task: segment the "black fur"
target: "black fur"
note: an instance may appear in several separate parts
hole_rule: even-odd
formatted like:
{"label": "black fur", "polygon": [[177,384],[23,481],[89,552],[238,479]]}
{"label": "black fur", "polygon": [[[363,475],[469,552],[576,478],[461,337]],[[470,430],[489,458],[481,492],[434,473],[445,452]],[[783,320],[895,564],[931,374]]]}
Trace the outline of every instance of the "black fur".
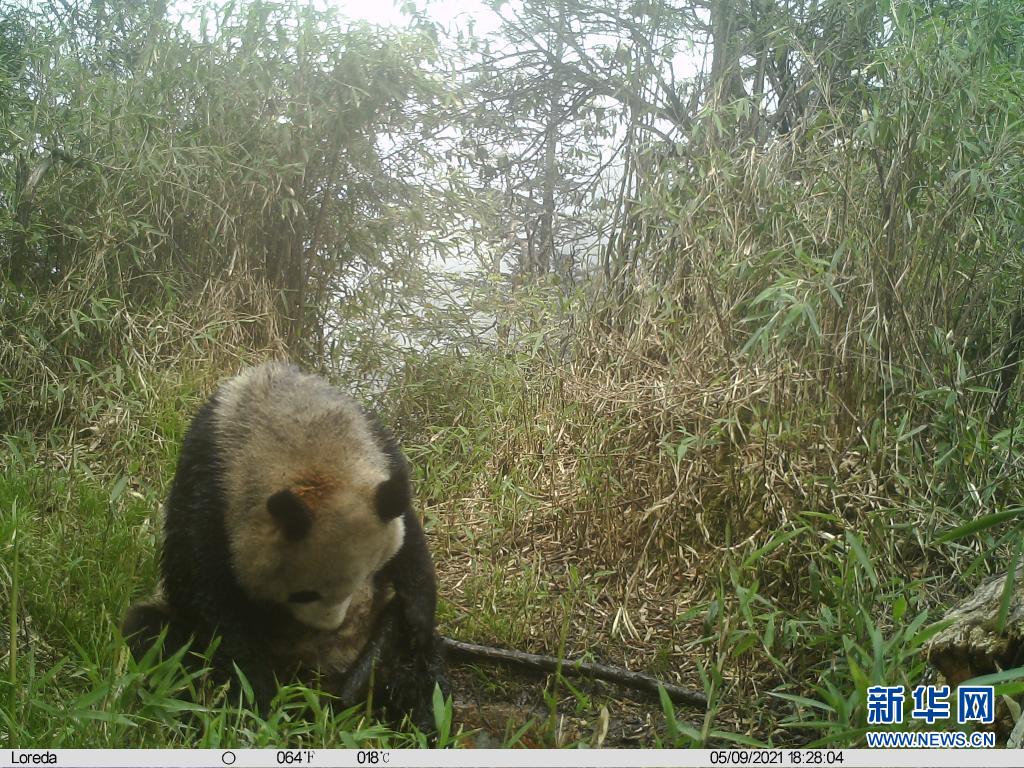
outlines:
{"label": "black fur", "polygon": [[[390,584],[396,596],[379,620],[374,636],[378,642],[375,699],[382,701],[391,718],[404,711],[414,712],[414,721],[423,729],[432,729],[431,723],[422,721],[423,713],[432,712],[432,702],[423,700],[424,693],[431,697],[436,680],[447,694],[441,654],[441,644],[435,625],[436,601],[436,575],[423,529],[412,507],[412,493],[407,460],[394,437],[373,414],[367,414],[379,444],[389,459],[392,471],[391,478],[378,489],[378,513],[384,520],[403,516],[405,532],[402,548],[376,576],[379,585]],[[354,678],[361,674],[358,661],[349,675]]]}
{"label": "black fur", "polygon": [[[273,659],[269,640],[307,631],[281,606],[249,600],[234,576],[225,523],[226,500],[222,481],[223,471],[213,423],[219,401],[215,393],[198,412],[186,434],[166,508],[164,541],[160,564],[166,604],[144,603],[131,607],[122,629],[136,658],[140,658],[166,627],[165,653],[170,654],[192,639],[194,649],[206,649],[218,634],[222,639],[211,661],[215,677],[230,679],[236,664],[251,683],[259,708],[265,712],[279,682],[293,680],[298,670]],[[421,728],[432,729],[432,695],[435,683],[444,684],[439,640],[435,630],[436,578],[422,528],[413,510],[407,463],[393,437],[371,416],[374,434],[391,461],[393,475],[378,493],[378,512],[384,520],[403,515],[406,536],[399,551],[374,578],[380,595],[390,587],[395,596],[378,618],[373,637],[356,663],[343,675],[326,676],[321,683],[347,706],[366,698],[371,677],[374,681],[373,700],[393,722],[408,713]],[[288,536],[305,536],[310,522],[304,502],[289,493],[272,496],[268,508]]]}
{"label": "black fur", "polygon": [[289,490],[282,490],[270,497],[267,502],[268,512],[275,520],[287,540],[292,542],[302,540],[309,532],[312,525],[312,515],[308,507],[299,497]]}
{"label": "black fur", "polygon": [[377,512],[383,521],[387,521],[402,516],[411,505],[410,490],[407,474],[404,469],[394,472],[391,477],[380,485],[377,489],[376,496]]}

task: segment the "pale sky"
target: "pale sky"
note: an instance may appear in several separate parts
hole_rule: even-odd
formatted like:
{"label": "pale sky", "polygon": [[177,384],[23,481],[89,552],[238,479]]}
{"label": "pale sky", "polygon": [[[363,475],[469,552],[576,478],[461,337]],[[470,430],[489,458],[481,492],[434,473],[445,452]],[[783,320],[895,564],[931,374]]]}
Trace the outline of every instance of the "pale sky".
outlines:
{"label": "pale sky", "polygon": [[[499,18],[479,0],[416,0],[416,5],[425,10],[428,16],[448,28],[465,27],[472,21],[478,33],[490,33],[498,28]],[[354,19],[361,19],[375,24],[403,26],[409,18],[398,9],[405,4],[405,0],[321,0],[327,4],[333,5],[341,10],[344,15]]]}
{"label": "pale sky", "polygon": [[[425,12],[427,16],[450,32],[460,29],[467,29],[471,23],[476,34],[489,34],[497,31],[500,25],[500,18],[479,0],[308,0],[310,5],[319,8],[336,7],[343,16],[355,21],[359,20],[378,25],[403,27],[407,25],[410,17],[400,10],[401,6],[411,3]],[[196,33],[199,25],[195,17],[196,0],[171,0],[172,18],[175,11],[186,28]]]}

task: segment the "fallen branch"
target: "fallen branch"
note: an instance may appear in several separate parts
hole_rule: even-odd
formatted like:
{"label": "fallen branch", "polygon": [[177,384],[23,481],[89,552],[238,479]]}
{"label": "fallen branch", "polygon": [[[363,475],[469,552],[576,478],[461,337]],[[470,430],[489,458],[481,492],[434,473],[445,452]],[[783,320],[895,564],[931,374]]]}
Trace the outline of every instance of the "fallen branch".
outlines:
{"label": "fallen branch", "polygon": [[465,662],[482,661],[536,673],[552,673],[559,671],[563,677],[589,677],[613,683],[657,697],[660,685],[674,703],[706,709],[708,701],[703,694],[691,691],[671,683],[660,681],[648,675],[619,667],[583,661],[560,660],[554,657],[484,646],[443,637],[441,639],[446,655],[450,659]]}

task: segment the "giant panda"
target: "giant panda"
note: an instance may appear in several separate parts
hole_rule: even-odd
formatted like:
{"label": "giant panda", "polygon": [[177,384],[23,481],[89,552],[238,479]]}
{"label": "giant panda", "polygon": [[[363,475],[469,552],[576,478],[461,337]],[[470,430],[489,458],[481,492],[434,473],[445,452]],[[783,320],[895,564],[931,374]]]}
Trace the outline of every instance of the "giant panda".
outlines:
{"label": "giant panda", "polygon": [[139,659],[163,632],[165,654],[191,642],[193,651],[221,638],[210,662],[214,673],[228,679],[236,665],[250,682],[259,708],[266,710],[280,683],[296,680],[314,682],[350,707],[371,694],[386,718],[396,722],[408,713],[419,727],[429,728],[435,683],[444,685],[440,640],[435,630],[436,578],[423,530],[412,508],[408,465],[394,437],[355,401],[320,378],[283,363],[268,363],[245,371],[222,384],[197,413],[186,434],[165,510],[158,596],[130,608],[122,629],[134,656]]}

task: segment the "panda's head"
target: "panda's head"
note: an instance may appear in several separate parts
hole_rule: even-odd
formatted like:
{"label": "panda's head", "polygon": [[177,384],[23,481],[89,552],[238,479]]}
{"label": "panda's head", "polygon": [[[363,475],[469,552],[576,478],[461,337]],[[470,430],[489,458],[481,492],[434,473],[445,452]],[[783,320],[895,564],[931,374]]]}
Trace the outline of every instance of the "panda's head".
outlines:
{"label": "panda's head", "polygon": [[235,578],[248,598],[285,606],[299,622],[318,629],[331,630],[341,626],[353,597],[368,587],[374,575],[399,551],[404,539],[404,514],[411,500],[406,464],[391,441],[374,426],[354,401],[322,380],[285,365],[269,364],[246,372],[225,384],[218,393],[215,416],[225,501],[225,524]]}

